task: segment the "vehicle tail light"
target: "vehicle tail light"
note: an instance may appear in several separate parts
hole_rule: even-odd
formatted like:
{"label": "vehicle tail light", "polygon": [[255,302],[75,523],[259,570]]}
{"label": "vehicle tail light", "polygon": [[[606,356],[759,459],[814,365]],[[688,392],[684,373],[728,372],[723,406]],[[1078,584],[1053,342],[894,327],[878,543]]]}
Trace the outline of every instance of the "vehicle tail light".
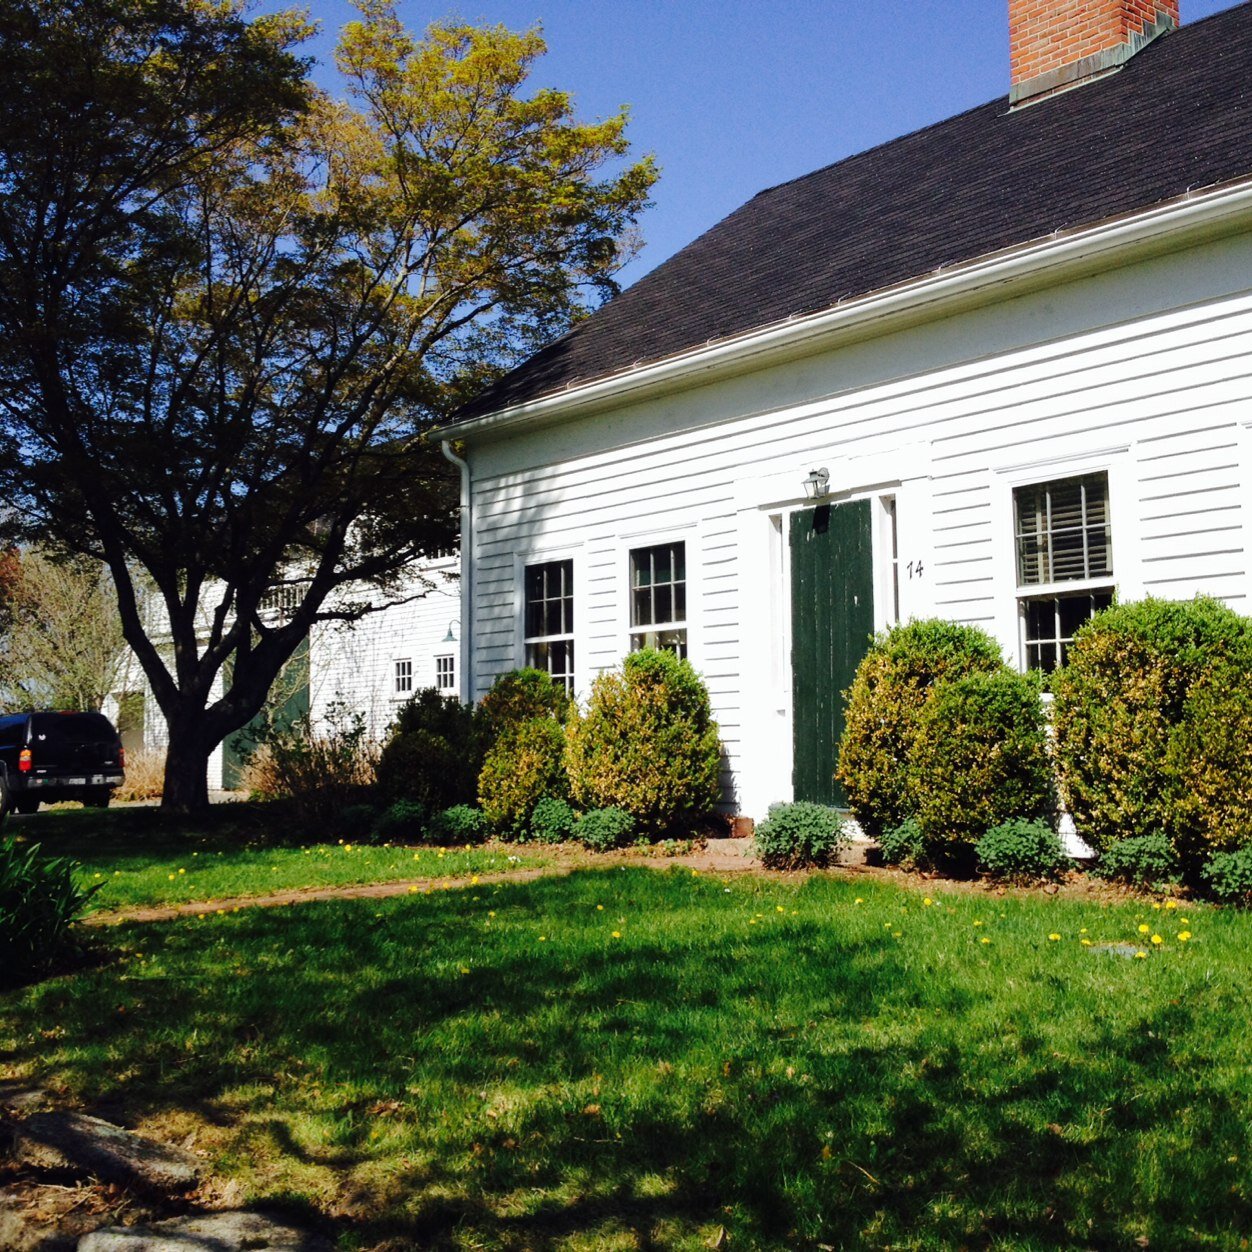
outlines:
{"label": "vehicle tail light", "polygon": [[22,748],[19,754],[18,765],[19,772],[23,773],[30,772],[32,768],[32,754],[30,748]]}

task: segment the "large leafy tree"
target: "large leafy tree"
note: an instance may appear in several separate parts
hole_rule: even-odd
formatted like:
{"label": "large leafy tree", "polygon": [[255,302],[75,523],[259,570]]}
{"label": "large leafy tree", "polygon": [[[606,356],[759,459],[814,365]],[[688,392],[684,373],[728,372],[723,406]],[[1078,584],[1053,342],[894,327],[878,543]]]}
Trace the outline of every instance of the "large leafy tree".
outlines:
{"label": "large leafy tree", "polygon": [[[123,626],[170,728],[164,803],[182,809],[205,803],[207,755],[260,709],[270,684],[313,624],[406,594],[403,571],[453,536],[454,484],[423,432],[472,387],[572,322],[593,298],[605,294],[655,175],[650,161],[627,162],[624,115],[583,125],[562,91],[525,89],[543,43],[538,33],[443,24],[414,39],[385,2],[369,0],[339,40],[338,64],[351,89],[343,102],[317,92],[296,54],[308,29],[292,14],[249,21],[234,0],[23,0],[0,17],[0,46],[11,107],[0,113],[0,480],[21,526],[107,564],[116,583]],[[143,611],[136,578],[151,586],[156,613]],[[266,611],[279,585],[287,588],[282,614]]]}

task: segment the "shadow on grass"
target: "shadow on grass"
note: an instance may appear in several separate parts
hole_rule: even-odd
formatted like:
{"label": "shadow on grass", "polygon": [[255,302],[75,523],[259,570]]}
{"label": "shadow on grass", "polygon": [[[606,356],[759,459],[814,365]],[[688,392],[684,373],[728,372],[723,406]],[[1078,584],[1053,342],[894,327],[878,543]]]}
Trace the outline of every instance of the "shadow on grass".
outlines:
{"label": "shadow on grass", "polygon": [[[848,885],[815,880],[766,913],[755,888],[619,870],[427,899],[309,905],[125,933],[144,960],[33,988],[0,1013],[17,1045],[1,1059],[44,1073],[130,1120],[180,1109],[222,1129],[213,1141],[223,1170],[247,1169],[264,1196],[266,1170],[278,1170],[292,1194],[333,1195],[344,1229],[364,1245],[529,1248],[556,1246],[676,1246],[724,1225],[741,1247],[1125,1247],[1141,1234],[1157,1246],[1235,1246],[1252,1213],[1241,1165],[1249,1150],[1245,1044],[1222,1040],[1216,988],[1145,984],[1132,964],[1080,960],[1043,973],[1031,952],[984,957],[969,938],[928,917],[935,939],[905,947],[878,917],[846,912]],[[1112,1003],[1108,988],[1124,985],[1139,1002]]]}

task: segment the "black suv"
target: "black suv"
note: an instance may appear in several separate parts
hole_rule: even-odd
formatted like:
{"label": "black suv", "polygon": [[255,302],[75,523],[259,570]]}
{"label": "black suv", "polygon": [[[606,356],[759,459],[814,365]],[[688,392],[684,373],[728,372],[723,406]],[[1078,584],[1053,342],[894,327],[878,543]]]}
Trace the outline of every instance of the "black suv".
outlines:
{"label": "black suv", "polygon": [[6,804],[19,813],[35,813],[40,803],[74,799],[93,806],[108,806],[113,789],[124,780],[124,753],[118,733],[106,717],[96,712],[36,712],[0,717],[0,797],[0,816]]}

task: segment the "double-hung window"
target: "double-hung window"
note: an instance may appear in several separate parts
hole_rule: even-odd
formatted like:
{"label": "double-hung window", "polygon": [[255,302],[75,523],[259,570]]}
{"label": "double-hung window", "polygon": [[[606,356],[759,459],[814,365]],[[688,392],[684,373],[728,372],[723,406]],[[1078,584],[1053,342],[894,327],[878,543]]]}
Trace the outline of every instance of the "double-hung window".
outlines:
{"label": "double-hung window", "polygon": [[677,541],[631,550],[629,557],[630,595],[630,649],[654,648],[668,649],[681,658],[686,657],[688,649],[687,624],[685,542]]}
{"label": "double-hung window", "polygon": [[1015,537],[1018,598],[1024,656],[1027,668],[1050,671],[1065,662],[1075,631],[1097,611],[1111,605],[1113,594],[1113,555],[1107,472],[1102,472],[1019,487],[1014,490]]}
{"label": "double-hung window", "polygon": [[414,676],[413,671],[413,664],[411,659],[399,659],[394,662],[394,691],[396,695],[410,695],[413,691]]}
{"label": "double-hung window", "polygon": [[547,672],[571,694],[574,690],[574,587],[572,558],[526,566],[524,573],[524,639],[526,664]]}
{"label": "double-hung window", "polygon": [[454,655],[437,655],[435,659],[435,686],[437,690],[444,692],[454,692],[456,688],[456,664]]}

